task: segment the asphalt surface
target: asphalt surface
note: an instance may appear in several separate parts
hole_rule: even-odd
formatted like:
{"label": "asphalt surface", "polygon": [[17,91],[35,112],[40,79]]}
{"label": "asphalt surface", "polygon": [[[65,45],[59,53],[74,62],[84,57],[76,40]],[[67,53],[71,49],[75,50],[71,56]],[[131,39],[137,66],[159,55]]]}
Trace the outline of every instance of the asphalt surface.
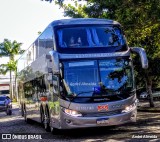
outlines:
{"label": "asphalt surface", "polygon": [[[24,118],[19,115],[19,110],[18,108],[15,104],[13,107],[13,113],[11,116],[7,116],[5,112],[0,112],[0,135],[2,138],[2,134],[11,134],[12,140],[5,140],[0,139],[0,142],[6,141],[23,142],[29,141],[30,142],[52,142],[50,141],[59,142],[103,142],[110,141],[108,142],[131,141],[129,142],[136,141],[143,141],[141,142],[148,141],[160,141],[160,112],[152,113],[154,112],[138,112],[137,121],[137,122],[129,124],[121,125],[121,126],[93,128],[86,129],[66,130],[60,131],[56,134],[53,134],[49,132],[46,132],[40,124],[33,121],[32,124],[27,124],[24,120]],[[34,138],[34,139],[35,140],[29,139],[27,138]],[[24,140],[21,140],[23,136]],[[36,139],[35,138],[37,136],[38,140]],[[18,137],[17,135],[19,135],[19,139]]]}

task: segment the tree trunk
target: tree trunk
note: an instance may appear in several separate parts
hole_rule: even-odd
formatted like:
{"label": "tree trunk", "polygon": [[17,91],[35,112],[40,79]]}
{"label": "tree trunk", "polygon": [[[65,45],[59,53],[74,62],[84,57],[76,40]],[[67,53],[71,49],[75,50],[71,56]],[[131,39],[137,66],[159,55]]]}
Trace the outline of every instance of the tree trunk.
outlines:
{"label": "tree trunk", "polygon": [[154,107],[153,97],[152,92],[152,86],[150,85],[148,85],[148,91],[149,99],[150,107]]}
{"label": "tree trunk", "polygon": [[146,86],[149,97],[149,99],[150,107],[154,107],[153,97],[152,92],[152,77],[151,76],[147,76]]}
{"label": "tree trunk", "polygon": [[16,99],[17,102],[19,100],[17,88],[17,69],[15,72],[15,87],[14,91],[16,92],[14,92]]}
{"label": "tree trunk", "polygon": [[12,93],[13,95],[12,88],[12,71],[10,69],[10,99],[12,99]]}

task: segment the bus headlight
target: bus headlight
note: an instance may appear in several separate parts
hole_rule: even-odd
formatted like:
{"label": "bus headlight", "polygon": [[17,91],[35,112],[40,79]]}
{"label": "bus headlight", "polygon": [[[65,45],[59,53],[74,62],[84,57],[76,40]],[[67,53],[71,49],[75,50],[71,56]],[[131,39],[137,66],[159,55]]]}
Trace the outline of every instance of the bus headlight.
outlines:
{"label": "bus headlight", "polygon": [[69,115],[76,117],[79,117],[83,115],[77,111],[64,108],[64,112]]}
{"label": "bus headlight", "polygon": [[126,106],[124,110],[122,110],[122,113],[125,113],[131,111],[135,108],[136,104],[136,103],[131,104],[133,105]]}

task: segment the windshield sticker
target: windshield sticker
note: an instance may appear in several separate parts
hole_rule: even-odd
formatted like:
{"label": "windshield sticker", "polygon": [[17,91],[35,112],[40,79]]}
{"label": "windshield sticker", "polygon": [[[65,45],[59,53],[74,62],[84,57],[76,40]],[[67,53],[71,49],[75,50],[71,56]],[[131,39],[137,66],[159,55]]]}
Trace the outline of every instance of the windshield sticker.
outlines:
{"label": "windshield sticker", "polygon": [[96,86],[96,83],[94,82],[70,82],[70,86]]}

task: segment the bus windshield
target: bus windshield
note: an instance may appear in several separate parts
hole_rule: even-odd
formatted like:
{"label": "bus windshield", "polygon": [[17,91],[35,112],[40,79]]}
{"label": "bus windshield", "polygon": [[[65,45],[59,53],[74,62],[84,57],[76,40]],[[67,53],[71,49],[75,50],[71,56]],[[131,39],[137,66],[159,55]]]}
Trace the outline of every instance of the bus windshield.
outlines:
{"label": "bus windshield", "polygon": [[134,86],[133,76],[132,74],[131,61],[127,59],[107,59],[105,60],[99,60],[70,62],[63,62],[64,68],[64,80],[66,85],[67,83],[68,93],[68,97],[71,93],[73,96],[73,94],[78,97],[86,97],[101,96],[105,96],[124,95],[125,92],[129,91],[129,92],[133,90]]}
{"label": "bus windshield", "polygon": [[92,25],[89,26],[85,26],[73,27],[75,26],[69,27],[62,27],[57,29],[57,35],[58,42],[57,40],[58,46],[59,48],[63,49],[67,48],[68,49],[73,48],[71,49],[78,48],[87,48],[106,47],[112,47],[112,48],[116,47],[115,51],[118,50],[120,50],[125,47],[126,49],[126,41],[122,31],[121,30],[118,26],[100,25]]}

